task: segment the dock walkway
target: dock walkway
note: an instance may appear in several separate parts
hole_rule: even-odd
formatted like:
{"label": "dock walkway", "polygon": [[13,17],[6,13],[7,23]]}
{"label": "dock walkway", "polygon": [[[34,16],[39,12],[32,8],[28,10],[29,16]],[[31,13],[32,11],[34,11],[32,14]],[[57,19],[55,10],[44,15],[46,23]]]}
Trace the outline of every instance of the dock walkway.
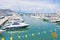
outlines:
{"label": "dock walkway", "polygon": [[0,27],[2,25],[7,21],[9,17],[4,17],[6,18],[0,19]]}

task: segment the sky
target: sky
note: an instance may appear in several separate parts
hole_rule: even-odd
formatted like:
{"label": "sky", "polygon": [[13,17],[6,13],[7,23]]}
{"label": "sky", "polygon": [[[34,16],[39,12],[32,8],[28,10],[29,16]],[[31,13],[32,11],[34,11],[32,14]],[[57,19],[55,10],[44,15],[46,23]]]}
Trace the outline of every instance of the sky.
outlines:
{"label": "sky", "polygon": [[0,0],[0,9],[10,9],[16,11],[18,11],[26,13],[55,13],[59,12],[60,8],[60,0]]}

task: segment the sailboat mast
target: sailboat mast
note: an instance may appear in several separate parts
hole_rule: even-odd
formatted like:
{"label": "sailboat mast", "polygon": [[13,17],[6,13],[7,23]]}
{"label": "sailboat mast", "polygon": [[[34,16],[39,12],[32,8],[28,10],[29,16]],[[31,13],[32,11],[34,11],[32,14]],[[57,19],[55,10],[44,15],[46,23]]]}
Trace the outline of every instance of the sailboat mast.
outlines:
{"label": "sailboat mast", "polygon": [[20,13],[20,9],[19,0],[17,0],[17,5],[18,15]]}

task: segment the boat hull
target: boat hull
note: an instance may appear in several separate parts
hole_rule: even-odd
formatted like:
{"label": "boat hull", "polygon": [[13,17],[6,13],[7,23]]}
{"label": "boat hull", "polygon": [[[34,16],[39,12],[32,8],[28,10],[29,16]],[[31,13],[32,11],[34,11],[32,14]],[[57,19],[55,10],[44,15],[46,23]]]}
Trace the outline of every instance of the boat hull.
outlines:
{"label": "boat hull", "polygon": [[10,30],[21,29],[28,27],[30,25],[25,25],[27,26],[21,26],[9,27],[5,27],[4,29]]}

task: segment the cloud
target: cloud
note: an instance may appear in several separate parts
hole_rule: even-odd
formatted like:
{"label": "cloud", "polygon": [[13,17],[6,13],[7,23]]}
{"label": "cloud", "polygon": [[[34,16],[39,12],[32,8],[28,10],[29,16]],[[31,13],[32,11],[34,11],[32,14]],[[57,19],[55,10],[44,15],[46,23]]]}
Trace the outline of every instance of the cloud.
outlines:
{"label": "cloud", "polygon": [[[60,4],[54,4],[54,2],[53,2],[54,0],[52,1],[52,0],[49,2],[49,0],[0,0],[0,8],[8,9],[8,8],[13,10],[21,10],[22,12],[56,12],[60,10],[60,6],[59,6]],[[53,3],[52,3],[53,2]]]}
{"label": "cloud", "polygon": [[17,5],[17,0],[0,0],[0,8],[10,8]]}
{"label": "cloud", "polygon": [[44,2],[33,2],[29,1],[31,2],[27,1],[20,1],[20,9],[22,9],[24,11],[36,12],[40,11],[42,11],[46,10],[44,11],[48,10],[52,11],[50,10],[55,11],[54,9],[56,8],[56,5],[51,4]]}

